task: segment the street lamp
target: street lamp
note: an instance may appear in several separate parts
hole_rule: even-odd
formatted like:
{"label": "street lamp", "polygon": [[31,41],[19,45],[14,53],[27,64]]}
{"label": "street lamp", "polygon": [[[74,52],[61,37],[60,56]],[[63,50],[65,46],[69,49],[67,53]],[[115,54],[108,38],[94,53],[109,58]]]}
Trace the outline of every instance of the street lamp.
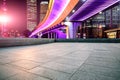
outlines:
{"label": "street lamp", "polygon": [[5,29],[4,27],[6,26],[8,21],[9,21],[9,17],[7,15],[7,9],[6,4],[6,0],[3,0],[3,3],[1,8],[2,10],[2,15],[0,15],[0,19],[1,29],[1,37],[4,37],[4,33]]}
{"label": "street lamp", "polygon": [[7,15],[4,15],[0,16],[0,22],[1,24],[5,24],[9,21],[9,17]]}
{"label": "street lamp", "polygon": [[1,37],[5,37],[3,36],[5,29],[4,28],[6,25],[8,21],[9,23],[9,17],[6,15],[1,15],[0,18],[1,30]]}

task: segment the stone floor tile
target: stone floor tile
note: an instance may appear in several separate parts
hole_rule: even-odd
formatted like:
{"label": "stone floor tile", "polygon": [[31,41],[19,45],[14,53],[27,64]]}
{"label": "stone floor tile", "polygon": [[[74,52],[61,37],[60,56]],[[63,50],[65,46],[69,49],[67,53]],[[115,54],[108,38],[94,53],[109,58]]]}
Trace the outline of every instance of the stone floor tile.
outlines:
{"label": "stone floor tile", "polygon": [[43,64],[42,67],[43,67],[55,70],[64,72],[69,73],[74,73],[75,72],[78,67],[79,69],[79,66],[68,65],[66,64],[62,64],[54,62],[48,62],[50,63]]}
{"label": "stone floor tile", "polygon": [[81,66],[84,62],[85,61],[75,60],[77,59],[64,58],[61,57],[55,60],[56,63],[66,64],[67,65],[78,66],[78,67]]}
{"label": "stone floor tile", "polygon": [[3,58],[8,58],[6,56],[2,55],[0,55],[0,59]]}
{"label": "stone floor tile", "polygon": [[81,57],[76,55],[72,56],[70,55],[66,55],[62,57],[65,58],[74,59],[84,61],[89,57],[87,56],[83,56]]}
{"label": "stone floor tile", "polygon": [[16,61],[21,60],[17,58],[0,58],[0,64],[6,64]]}
{"label": "stone floor tile", "polygon": [[41,67],[36,67],[38,68],[35,68],[29,71],[32,73],[39,75],[43,77],[45,77],[52,80],[69,80],[70,74],[62,72],[55,70],[50,69]]}
{"label": "stone floor tile", "polygon": [[9,64],[20,67],[24,69],[28,69],[26,70],[32,69],[42,64],[43,63],[38,63],[33,61],[25,60],[21,60],[17,61],[10,63]]}
{"label": "stone floor tile", "polygon": [[77,71],[73,76],[72,74],[72,78],[71,76],[69,80],[118,80],[116,79],[115,78],[102,75],[100,75],[88,72],[84,71]]}
{"label": "stone floor tile", "polygon": [[0,80],[2,80],[6,79],[6,78],[14,75],[18,73],[19,70],[18,70],[13,67],[6,65],[8,66],[4,65],[0,65]]}
{"label": "stone floor tile", "polygon": [[102,75],[115,78],[118,79],[120,78],[120,71],[119,71],[116,69],[109,68],[97,66],[85,64],[78,70],[83,71],[90,73],[93,73],[98,75]]}
{"label": "stone floor tile", "polygon": [[115,59],[115,54],[114,56],[113,52],[109,52],[108,54],[108,52],[104,52],[96,51],[97,52],[92,52],[94,53],[89,56],[93,57],[97,57],[104,58],[108,58]]}
{"label": "stone floor tile", "polygon": [[43,77],[30,73],[23,71],[18,72],[17,74],[6,79],[4,80],[52,80],[44,77]]}
{"label": "stone floor tile", "polygon": [[87,59],[85,63],[88,64],[99,66],[102,66],[103,67],[117,69],[119,72],[120,70],[120,62],[118,61],[106,61],[102,60],[98,59],[100,60],[96,60],[90,59],[92,60],[88,59]]}
{"label": "stone floor tile", "polygon": [[[35,80],[120,80],[120,45],[119,43],[115,44],[117,43],[51,43],[53,44],[37,45],[25,46],[0,48],[0,80],[4,79],[13,80],[24,80],[28,79]],[[23,71],[24,72],[19,72],[19,71]]]}

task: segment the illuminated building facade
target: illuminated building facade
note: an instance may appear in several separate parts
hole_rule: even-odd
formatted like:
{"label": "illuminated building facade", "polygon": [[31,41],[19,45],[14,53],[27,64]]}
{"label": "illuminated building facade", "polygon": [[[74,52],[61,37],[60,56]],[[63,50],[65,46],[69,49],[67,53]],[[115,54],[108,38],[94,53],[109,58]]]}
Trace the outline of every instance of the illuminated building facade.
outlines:
{"label": "illuminated building facade", "polygon": [[33,30],[36,25],[37,27],[37,0],[27,0],[27,29],[31,31]]}
{"label": "illuminated building facade", "polygon": [[[83,24],[85,24],[85,31],[87,35],[87,38],[120,38],[120,3],[118,3],[114,5],[101,12],[100,12],[96,15],[86,20],[85,20]],[[79,31],[80,33],[80,30]]]}
{"label": "illuminated building facade", "polygon": [[46,14],[48,7],[48,1],[42,1],[40,4],[40,23],[42,21]]}
{"label": "illuminated building facade", "polygon": [[36,26],[37,26],[40,21],[42,21],[47,11],[48,3],[48,1],[36,0],[27,0],[27,29],[31,31],[33,31]]}

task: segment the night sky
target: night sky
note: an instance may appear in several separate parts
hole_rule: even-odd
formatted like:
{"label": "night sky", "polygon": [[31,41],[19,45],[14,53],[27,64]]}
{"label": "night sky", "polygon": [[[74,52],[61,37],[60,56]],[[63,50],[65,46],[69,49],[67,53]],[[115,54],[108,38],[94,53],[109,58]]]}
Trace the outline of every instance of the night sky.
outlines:
{"label": "night sky", "polygon": [[[11,28],[19,30],[21,32],[23,32],[26,28],[27,24],[26,20],[27,21],[26,17],[27,19],[26,10],[26,0],[5,0],[7,1],[6,5],[7,3],[7,9],[8,9],[7,13],[10,17],[11,19],[9,23],[8,22],[8,27]],[[1,8],[2,1],[3,0],[0,0],[0,6]]]}

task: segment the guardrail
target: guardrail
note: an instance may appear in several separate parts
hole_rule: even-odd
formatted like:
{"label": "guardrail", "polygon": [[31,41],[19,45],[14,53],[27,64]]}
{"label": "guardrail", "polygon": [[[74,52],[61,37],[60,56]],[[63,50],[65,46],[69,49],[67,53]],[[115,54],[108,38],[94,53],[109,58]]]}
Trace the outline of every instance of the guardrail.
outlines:
{"label": "guardrail", "polygon": [[57,42],[80,42],[83,43],[81,42],[90,43],[120,43],[120,39],[109,39],[105,38],[99,39],[55,39],[41,38],[0,38],[0,47],[6,47],[15,46],[19,46],[34,45],[43,44]]}
{"label": "guardrail", "polygon": [[0,38],[0,47],[4,47],[15,46],[20,46],[31,45],[42,44],[55,42],[55,39],[51,39],[41,38],[43,39],[39,38]]}
{"label": "guardrail", "polygon": [[94,39],[96,38],[93,38],[89,39],[56,39],[55,42],[81,42],[94,43],[120,43],[120,38],[118,39],[110,39],[104,38],[96,39],[98,38]]}

